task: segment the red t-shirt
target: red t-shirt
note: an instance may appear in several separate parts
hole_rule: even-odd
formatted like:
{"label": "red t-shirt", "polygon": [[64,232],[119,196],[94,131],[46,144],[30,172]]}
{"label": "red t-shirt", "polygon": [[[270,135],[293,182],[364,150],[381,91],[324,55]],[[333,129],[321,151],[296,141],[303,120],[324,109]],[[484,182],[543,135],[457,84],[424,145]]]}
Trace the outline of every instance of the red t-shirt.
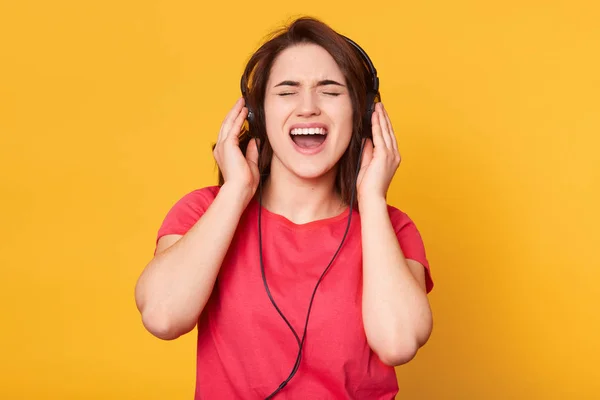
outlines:
{"label": "red t-shirt", "polygon": [[[292,371],[298,350],[298,344],[293,334],[271,303],[265,289],[260,269],[258,245],[258,201],[252,200],[242,216],[230,247],[222,265],[211,297],[198,321],[196,389],[195,399],[263,399],[274,391]],[[300,367],[286,387],[276,395],[274,399],[393,399],[398,391],[395,369],[382,363],[367,343],[361,316],[362,278],[362,261],[360,219],[358,212],[354,209],[350,228],[343,247],[319,286],[313,302]],[[317,281],[336,251],[347,227],[348,211],[338,216],[303,224],[296,224],[282,216],[270,212],[263,207],[261,216],[264,268],[270,292],[281,311],[301,338],[311,296]],[[167,234],[185,234],[203,214],[218,193],[219,187],[208,187],[188,193],[169,211],[158,233],[158,238]],[[428,293],[433,286],[422,240],[416,227],[407,215],[392,206],[388,206],[389,214],[401,247],[406,257],[420,262],[426,267]]]}

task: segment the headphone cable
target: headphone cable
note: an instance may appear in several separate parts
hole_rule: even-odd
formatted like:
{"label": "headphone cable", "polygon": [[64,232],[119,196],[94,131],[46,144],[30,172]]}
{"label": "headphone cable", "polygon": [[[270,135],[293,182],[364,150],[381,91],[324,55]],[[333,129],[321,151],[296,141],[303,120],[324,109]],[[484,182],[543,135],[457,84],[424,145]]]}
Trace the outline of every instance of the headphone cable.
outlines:
{"label": "headphone cable", "polygon": [[299,346],[298,352],[294,366],[290,374],[279,386],[275,391],[265,398],[265,400],[271,399],[287,385],[299,369],[303,347],[306,336],[309,318],[314,298],[319,285],[331,266],[340,251],[348,233],[350,228],[353,211],[354,201],[357,183],[358,174],[360,170],[362,155],[366,141],[366,139],[362,144],[361,148],[353,186],[352,190],[350,206],[347,225],[342,239],[338,247],[331,260],[321,275],[316,284],[311,297],[305,322],[303,334],[301,340],[296,332],[279,308],[272,296],[267,283],[263,262],[262,243],[261,211],[262,207],[262,179],[259,178],[259,203],[258,218],[259,240],[259,252],[261,271],[263,282],[268,296],[271,302],[279,314],[292,332]]}

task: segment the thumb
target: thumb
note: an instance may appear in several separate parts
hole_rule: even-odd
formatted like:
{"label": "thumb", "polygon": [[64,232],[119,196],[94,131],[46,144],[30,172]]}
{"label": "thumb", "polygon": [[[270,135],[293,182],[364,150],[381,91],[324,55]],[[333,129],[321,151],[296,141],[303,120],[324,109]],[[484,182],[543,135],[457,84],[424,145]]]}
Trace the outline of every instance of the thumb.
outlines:
{"label": "thumb", "polygon": [[371,140],[369,139],[363,139],[364,143],[364,149],[362,155],[361,166],[360,171],[364,170],[370,163],[372,159],[373,155],[373,144]]}
{"label": "thumb", "polygon": [[258,165],[258,155],[259,157],[257,140],[258,139],[255,138],[251,139],[248,145],[246,152],[246,157],[247,161],[254,163],[256,165]]}

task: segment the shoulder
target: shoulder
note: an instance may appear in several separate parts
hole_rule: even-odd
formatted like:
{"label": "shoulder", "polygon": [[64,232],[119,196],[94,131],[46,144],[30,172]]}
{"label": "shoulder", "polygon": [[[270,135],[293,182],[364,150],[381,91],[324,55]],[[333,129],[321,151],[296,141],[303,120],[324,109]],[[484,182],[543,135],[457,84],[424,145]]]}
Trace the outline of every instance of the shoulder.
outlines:
{"label": "shoulder", "polygon": [[201,209],[205,208],[210,205],[217,195],[220,189],[220,186],[206,186],[208,187],[199,188],[191,191],[182,196],[175,204],[174,207],[181,206],[188,206],[194,208]]}
{"label": "shoulder", "polygon": [[174,203],[168,211],[159,229],[157,240],[161,237],[168,234],[176,234],[183,235],[195,224],[215,199],[220,189],[220,186],[209,186],[196,189],[185,194],[176,201]]}
{"label": "shoulder", "polygon": [[420,232],[415,222],[407,213],[396,207],[388,204],[388,213],[393,227],[396,234],[401,241],[415,243],[419,243],[423,246]]}
{"label": "shoulder", "polygon": [[407,213],[392,205],[388,205],[388,211],[392,225],[397,237],[400,246],[406,258],[416,261],[424,266],[426,274],[426,282],[427,292],[431,291],[433,287],[433,282],[430,269],[429,261],[427,255],[425,242],[420,231],[415,222]]}
{"label": "shoulder", "polygon": [[387,207],[391,222],[394,227],[396,231],[405,228],[410,225],[414,225],[413,220],[409,217],[407,213],[396,207],[392,205],[388,204]]}
{"label": "shoulder", "polygon": [[167,214],[167,219],[173,217],[198,217],[205,212],[216,197],[220,189],[220,186],[206,186],[208,187],[199,188],[185,194],[174,203]]}

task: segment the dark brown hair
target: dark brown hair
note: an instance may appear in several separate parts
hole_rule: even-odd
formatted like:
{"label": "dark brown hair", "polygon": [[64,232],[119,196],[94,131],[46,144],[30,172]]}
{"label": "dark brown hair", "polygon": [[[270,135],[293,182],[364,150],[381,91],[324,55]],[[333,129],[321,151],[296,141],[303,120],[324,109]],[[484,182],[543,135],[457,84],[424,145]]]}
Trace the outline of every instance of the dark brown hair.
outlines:
{"label": "dark brown hair", "polygon": [[[273,151],[267,139],[264,110],[265,91],[272,65],[279,54],[284,50],[295,45],[309,43],[323,47],[334,59],[344,75],[351,99],[353,110],[353,130],[351,140],[347,149],[338,162],[338,170],[336,178],[336,189],[345,204],[350,204],[352,191],[355,181],[362,143],[362,139],[367,133],[363,134],[363,117],[366,109],[367,87],[372,84],[372,78],[361,57],[346,39],[320,20],[310,17],[302,17],[295,20],[290,24],[272,33],[270,38],[252,55],[246,66],[242,79],[242,85],[247,87],[246,106],[254,111],[253,131],[249,132],[245,124],[240,134],[239,144],[244,156],[250,140],[254,137],[259,138],[261,143],[259,165],[262,183],[268,178]],[[219,186],[225,182],[219,169]],[[352,206],[356,205],[356,200]]]}

